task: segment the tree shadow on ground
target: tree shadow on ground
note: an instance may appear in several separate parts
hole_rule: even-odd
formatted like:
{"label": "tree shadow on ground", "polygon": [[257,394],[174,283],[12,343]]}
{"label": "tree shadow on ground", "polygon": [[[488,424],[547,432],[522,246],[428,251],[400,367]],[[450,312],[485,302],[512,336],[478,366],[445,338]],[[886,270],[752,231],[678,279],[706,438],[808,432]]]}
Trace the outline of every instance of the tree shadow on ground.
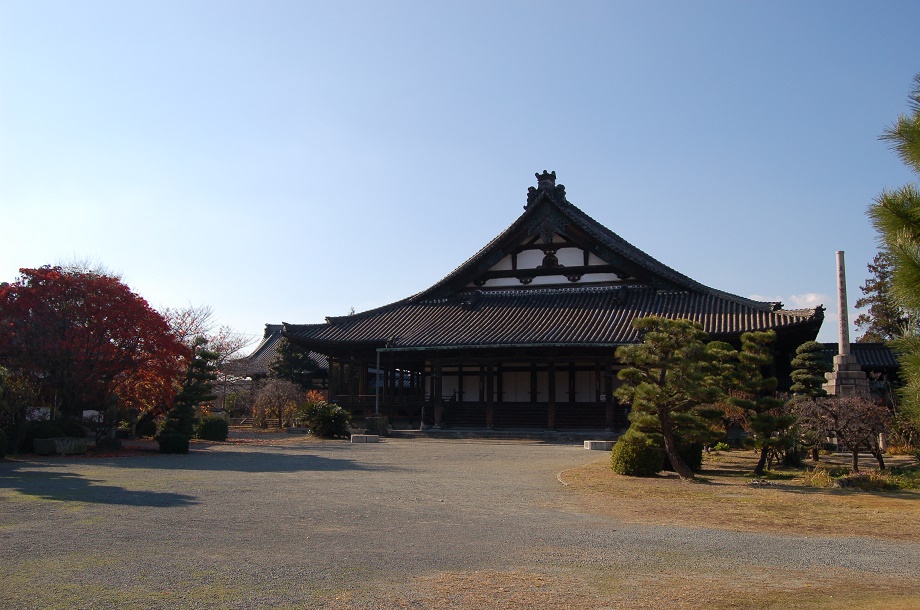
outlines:
{"label": "tree shadow on ground", "polygon": [[187,454],[162,454],[155,452],[143,455],[84,459],[76,458],[52,458],[39,463],[77,464],[93,467],[107,467],[127,469],[152,469],[257,473],[331,472],[332,471],[394,471],[400,469],[392,466],[365,464],[353,460],[321,456],[313,454],[263,451],[243,451],[225,450],[213,452],[192,450]]}
{"label": "tree shadow on ground", "polygon": [[0,469],[0,489],[10,489],[26,495],[46,500],[67,501],[130,506],[159,507],[180,507],[198,504],[197,499],[191,495],[168,492],[144,491],[133,490],[111,485],[100,485],[98,479],[90,479],[78,474],[69,472],[21,469],[14,466],[10,469]]}

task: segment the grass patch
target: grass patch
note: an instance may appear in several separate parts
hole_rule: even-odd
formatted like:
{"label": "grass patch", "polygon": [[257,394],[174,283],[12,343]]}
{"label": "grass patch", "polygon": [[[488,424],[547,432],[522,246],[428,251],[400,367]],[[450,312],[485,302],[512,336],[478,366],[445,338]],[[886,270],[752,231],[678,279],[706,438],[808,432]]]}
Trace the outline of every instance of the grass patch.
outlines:
{"label": "grass patch", "polygon": [[806,485],[821,488],[833,488],[852,489],[864,491],[884,491],[915,490],[920,489],[920,466],[903,466],[889,469],[885,471],[870,470],[852,474],[847,468],[818,466],[811,469],[806,469],[802,475],[802,479]]}
{"label": "grass patch", "polygon": [[[848,472],[845,464],[849,456],[841,456],[838,464],[827,457],[818,469],[783,469],[771,472],[771,476],[750,478],[758,456],[752,451],[723,452],[714,459],[706,457],[701,474],[706,483],[688,485],[669,472],[650,478],[618,476],[610,470],[608,458],[563,472],[560,476],[583,509],[630,522],[655,525],[692,527],[829,536],[849,536],[854,532],[840,524],[859,523],[859,535],[885,539],[915,541],[920,538],[920,491],[902,486],[896,490],[867,493],[858,487],[839,489],[832,487],[834,478]],[[885,477],[906,479],[909,483],[917,479],[917,465],[911,461],[895,467]]]}

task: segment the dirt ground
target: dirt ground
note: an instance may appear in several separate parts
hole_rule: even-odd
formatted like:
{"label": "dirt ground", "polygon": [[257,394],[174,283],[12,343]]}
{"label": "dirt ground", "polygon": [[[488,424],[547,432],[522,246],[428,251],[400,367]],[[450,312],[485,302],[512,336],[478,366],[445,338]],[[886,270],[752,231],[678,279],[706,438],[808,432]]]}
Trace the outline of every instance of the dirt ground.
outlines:
{"label": "dirt ground", "polygon": [[195,443],[189,456],[162,456],[140,442],[121,454],[90,457],[17,458],[0,463],[0,608],[701,608],[918,608],[920,551],[918,493],[872,493],[804,488],[791,478],[751,486],[747,453],[719,455],[706,465],[705,482],[692,484],[670,478],[634,479],[612,474],[608,454],[572,446],[527,442],[391,440],[365,446],[292,435],[240,434],[232,443]]}

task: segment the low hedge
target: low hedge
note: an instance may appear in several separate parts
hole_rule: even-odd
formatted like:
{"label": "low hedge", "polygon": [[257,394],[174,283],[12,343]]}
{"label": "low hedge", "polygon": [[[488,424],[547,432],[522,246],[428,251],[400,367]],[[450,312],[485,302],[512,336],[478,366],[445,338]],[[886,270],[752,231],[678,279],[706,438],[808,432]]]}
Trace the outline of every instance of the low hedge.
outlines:
{"label": "low hedge", "polygon": [[189,444],[190,438],[184,434],[174,433],[165,433],[158,436],[157,439],[161,453],[186,454],[189,452]]}
{"label": "low hedge", "polygon": [[220,417],[211,415],[203,417],[199,422],[196,431],[197,438],[205,440],[218,441],[226,441],[229,433],[229,425],[226,420]]}
{"label": "low hedge", "polygon": [[648,477],[654,476],[661,471],[664,465],[664,452],[650,439],[642,433],[627,432],[614,444],[611,454],[611,468],[616,473],[629,476]]}

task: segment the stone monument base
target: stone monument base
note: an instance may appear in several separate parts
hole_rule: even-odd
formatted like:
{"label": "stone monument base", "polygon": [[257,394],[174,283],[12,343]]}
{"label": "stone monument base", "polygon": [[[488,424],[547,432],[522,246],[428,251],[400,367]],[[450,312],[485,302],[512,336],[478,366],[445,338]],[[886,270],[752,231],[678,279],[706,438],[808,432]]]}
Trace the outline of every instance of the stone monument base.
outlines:
{"label": "stone monument base", "polygon": [[822,386],[828,394],[840,397],[854,397],[858,396],[865,397],[869,396],[869,386],[867,377],[857,361],[855,356],[851,354],[834,356],[834,371],[826,374],[827,382]]}

